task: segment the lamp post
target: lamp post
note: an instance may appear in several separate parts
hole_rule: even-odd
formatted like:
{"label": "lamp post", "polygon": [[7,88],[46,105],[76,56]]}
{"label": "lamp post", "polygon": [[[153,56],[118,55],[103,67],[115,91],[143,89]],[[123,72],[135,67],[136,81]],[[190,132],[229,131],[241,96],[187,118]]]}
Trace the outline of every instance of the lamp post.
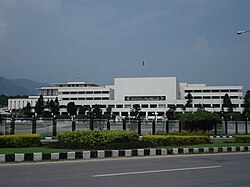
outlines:
{"label": "lamp post", "polygon": [[55,116],[52,112],[53,127],[52,134],[52,136],[56,136],[57,134],[57,128],[56,115]]}
{"label": "lamp post", "polygon": [[76,116],[74,115],[71,116],[72,124],[72,131],[75,131],[76,129],[76,119],[75,121]]}
{"label": "lamp post", "polygon": [[32,134],[36,134],[36,119],[37,113],[34,113],[32,123]]}
{"label": "lamp post", "polygon": [[138,121],[138,134],[141,136],[142,135],[141,130],[141,115],[139,113],[137,117]]}
{"label": "lamp post", "polygon": [[156,127],[157,117],[157,112],[154,113],[155,116],[152,122],[152,134],[154,135],[156,131]]}
{"label": "lamp post", "polygon": [[245,123],[245,134],[248,134],[248,118],[247,116]]}
{"label": "lamp post", "polygon": [[11,135],[15,134],[15,116],[11,116],[11,120],[10,129],[10,133]]}
{"label": "lamp post", "polygon": [[241,31],[237,31],[237,34],[240,35],[244,33],[250,32],[250,30],[243,30]]}

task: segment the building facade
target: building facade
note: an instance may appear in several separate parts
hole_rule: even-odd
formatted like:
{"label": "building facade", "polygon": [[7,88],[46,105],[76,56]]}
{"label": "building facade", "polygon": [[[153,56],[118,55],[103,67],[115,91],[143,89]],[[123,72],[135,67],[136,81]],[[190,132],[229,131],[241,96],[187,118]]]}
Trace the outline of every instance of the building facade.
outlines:
{"label": "building facade", "polygon": [[[158,116],[160,117],[171,108],[174,108],[176,112],[195,111],[202,106],[205,110],[213,112],[218,112],[222,111],[223,97],[228,94],[234,107],[233,110],[236,112],[243,112],[243,99],[242,86],[208,86],[205,84],[197,84],[179,83],[176,77],[143,77],[141,78],[114,78],[114,85],[101,86],[93,83],[78,82],[58,83],[50,87],[43,87],[38,89],[38,96],[30,96],[25,99],[9,99],[8,103],[8,107],[10,110],[17,109],[21,109],[26,106],[28,102],[34,107],[36,102],[41,94],[42,94],[45,101],[57,98],[60,104],[60,113],[67,114],[66,107],[69,102],[73,102],[78,106],[84,106],[91,107],[94,105],[99,105],[104,113],[108,107],[112,107],[112,113],[118,116],[122,117],[130,115],[130,111],[134,104],[140,104],[142,115],[149,119]],[[187,102],[187,96],[190,92],[192,96],[192,106],[188,108],[184,107]]]}

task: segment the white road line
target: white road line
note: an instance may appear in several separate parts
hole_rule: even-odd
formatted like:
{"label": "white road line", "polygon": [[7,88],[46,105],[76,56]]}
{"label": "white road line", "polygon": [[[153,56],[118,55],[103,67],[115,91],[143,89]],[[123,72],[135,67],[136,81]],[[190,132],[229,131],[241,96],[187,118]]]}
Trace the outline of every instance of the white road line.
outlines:
{"label": "white road line", "polygon": [[201,167],[185,168],[170,169],[160,170],[143,171],[132,172],[118,173],[104,174],[94,175],[91,177],[109,177],[114,176],[131,175],[141,174],[158,173],[167,172],[180,171],[197,170],[208,169],[212,169],[219,168],[222,166],[218,165],[216,166],[205,166]]}

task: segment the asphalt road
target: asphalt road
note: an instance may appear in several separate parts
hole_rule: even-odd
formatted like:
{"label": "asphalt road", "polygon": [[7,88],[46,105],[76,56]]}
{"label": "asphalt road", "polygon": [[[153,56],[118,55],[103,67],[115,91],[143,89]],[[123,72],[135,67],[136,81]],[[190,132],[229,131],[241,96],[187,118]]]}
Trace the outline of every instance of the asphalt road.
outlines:
{"label": "asphalt road", "polygon": [[86,161],[76,161],[54,162],[6,164],[0,164],[0,187],[9,186],[33,186],[63,186],[112,187],[137,187],[172,186],[176,187],[181,186],[204,187],[202,186],[221,187],[237,187],[241,186],[250,187],[250,153],[236,153],[228,154],[188,155],[168,156],[132,158],[92,160]]}

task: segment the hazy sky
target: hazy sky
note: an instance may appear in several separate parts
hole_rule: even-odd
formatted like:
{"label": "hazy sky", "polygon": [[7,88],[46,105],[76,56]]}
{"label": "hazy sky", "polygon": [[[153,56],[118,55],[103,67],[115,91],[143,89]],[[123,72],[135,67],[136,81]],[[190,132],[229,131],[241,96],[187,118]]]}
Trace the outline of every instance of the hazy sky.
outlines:
{"label": "hazy sky", "polygon": [[243,85],[246,89],[250,89],[250,32],[240,35],[235,35],[238,30],[250,29],[250,0],[245,0],[0,0],[0,75],[9,78],[27,78],[35,81],[52,83],[78,80],[88,82],[92,82],[100,84],[113,84],[114,77],[175,76],[180,82],[197,83],[205,83],[209,85]]}

